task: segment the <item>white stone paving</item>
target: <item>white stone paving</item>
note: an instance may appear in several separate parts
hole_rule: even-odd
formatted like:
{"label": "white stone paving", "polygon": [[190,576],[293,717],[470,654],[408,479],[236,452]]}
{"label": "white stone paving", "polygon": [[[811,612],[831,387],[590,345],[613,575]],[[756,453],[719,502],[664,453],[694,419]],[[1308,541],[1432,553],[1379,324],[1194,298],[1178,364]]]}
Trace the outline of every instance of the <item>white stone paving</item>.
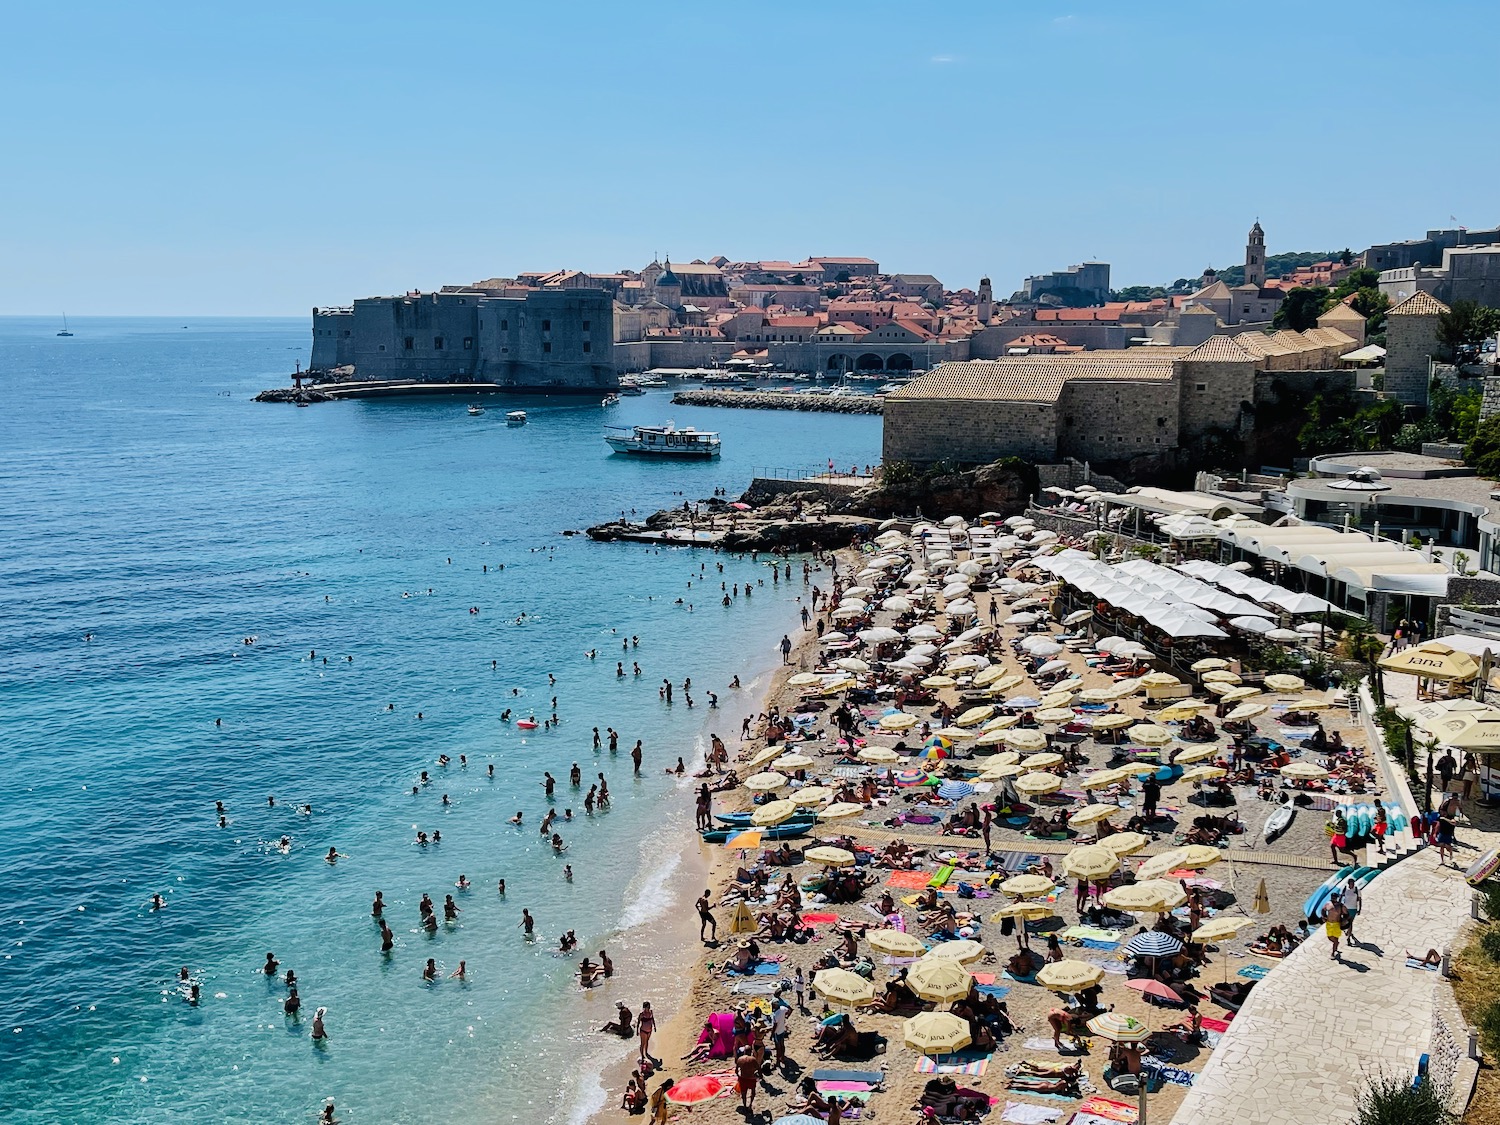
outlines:
{"label": "white stone paving", "polygon": [[[1363,910],[1355,926],[1360,945],[1343,944],[1343,963],[1329,959],[1329,944],[1320,929],[1255,987],[1174,1116],[1174,1125],[1232,1122],[1242,1125],[1348,1125],[1367,1075],[1383,1069],[1410,1075],[1429,1044],[1434,993],[1441,983],[1439,973],[1405,968],[1405,954],[1451,944],[1469,913],[1470,892],[1459,869],[1439,868],[1437,848],[1427,848],[1383,871],[1363,892]],[[1461,848],[1457,862],[1469,863],[1475,852]],[[1460,830],[1460,837],[1478,843],[1478,835]]]}

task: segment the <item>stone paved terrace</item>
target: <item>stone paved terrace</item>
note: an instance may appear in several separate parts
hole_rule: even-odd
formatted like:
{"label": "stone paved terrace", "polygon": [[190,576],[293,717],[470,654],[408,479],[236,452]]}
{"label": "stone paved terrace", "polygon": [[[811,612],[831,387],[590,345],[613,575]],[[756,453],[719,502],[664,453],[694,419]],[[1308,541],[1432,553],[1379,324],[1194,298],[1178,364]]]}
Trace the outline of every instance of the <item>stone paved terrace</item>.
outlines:
{"label": "stone paved terrace", "polygon": [[[1427,848],[1384,871],[1363,891],[1364,909],[1355,926],[1360,945],[1344,944],[1343,963],[1330,960],[1328,942],[1320,930],[1258,984],[1204,1067],[1172,1121],[1177,1125],[1233,1122],[1237,1125],[1348,1125],[1367,1074],[1385,1070],[1410,1075],[1429,1046],[1436,991],[1442,983],[1438,972],[1405,968],[1405,953],[1449,946],[1469,916],[1470,892],[1460,870],[1439,867],[1437,848]],[[1476,845],[1484,836],[1460,828],[1460,841]],[[1472,846],[1458,849],[1457,862],[1467,865],[1475,854]]]}

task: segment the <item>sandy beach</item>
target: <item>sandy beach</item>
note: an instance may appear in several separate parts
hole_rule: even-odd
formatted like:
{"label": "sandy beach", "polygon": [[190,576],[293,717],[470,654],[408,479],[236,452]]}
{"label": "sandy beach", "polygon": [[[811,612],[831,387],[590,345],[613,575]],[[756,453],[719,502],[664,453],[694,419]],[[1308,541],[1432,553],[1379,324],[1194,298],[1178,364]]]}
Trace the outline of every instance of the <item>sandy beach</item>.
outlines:
{"label": "sandy beach", "polygon": [[[712,1122],[742,1115],[728,1057],[684,1062],[710,1017],[782,995],[794,1005],[791,982],[799,968],[808,982],[805,1009],[790,1013],[786,1065],[763,1070],[753,1114],[765,1122],[802,1111],[798,1085],[816,1070],[883,1072],[869,1092],[825,1078],[820,1089],[867,1099],[860,1116],[911,1115],[933,1075],[933,1060],[903,1043],[903,1020],[931,1003],[887,1013],[833,1003],[832,1012],[848,1012],[859,1030],[882,1038],[879,1049],[851,1061],[821,1061],[812,1042],[826,1004],[812,990],[814,963],[838,945],[844,929],[880,929],[884,920],[872,903],[889,889],[909,935],[929,933],[914,905],[916,890],[941,870],[955,869],[940,898],[972,916],[984,954],[966,966],[980,985],[1003,1000],[1012,1029],[991,1049],[944,1058],[958,1084],[988,1097],[994,1121],[1013,1103],[1060,1111],[1058,1121],[1083,1107],[1125,1113],[1110,1103],[1136,1103],[1105,1083],[1109,1041],[1084,1031],[1081,1052],[1064,1036],[1062,1052],[1054,1048],[1047,1014],[1062,1008],[1064,996],[1028,980],[1008,980],[1005,963],[1020,946],[1019,935],[1005,936],[990,915],[1013,900],[995,885],[1025,870],[1053,870],[1059,885],[1039,900],[1055,908],[1026,928],[1029,948],[1045,953],[1048,933],[1060,935],[1065,957],[1102,970],[1100,1007],[1157,1031],[1186,1018],[1182,1005],[1155,1005],[1128,984],[1123,943],[1156,916],[1118,916],[1108,925],[1084,926],[1063,870],[1064,856],[1096,836],[1093,828],[1071,829],[1067,838],[1038,838],[996,817],[988,855],[978,834],[950,834],[944,820],[972,803],[994,803],[1000,790],[980,780],[973,799],[942,800],[932,788],[882,786],[857,815],[818,826],[789,845],[799,849],[837,838],[855,845],[869,886],[855,902],[802,901],[810,938],[804,941],[758,939],[764,967],[754,975],[726,978],[722,966],[750,933],[732,933],[731,919],[742,890],[735,873],[755,865],[759,853],[703,843],[682,868],[680,884],[694,895],[709,886],[719,940],[702,946],[688,895],[656,935],[682,957],[681,995],[654,1004],[661,1020],[650,1051],[660,1063],[646,1081],[647,1091],[695,1075],[720,1076],[726,1091],[691,1108],[692,1116]],[[1153,1120],[1169,1119],[1233,1012],[1208,998],[1208,986],[1225,980],[1242,984],[1275,968],[1277,958],[1250,951],[1251,943],[1279,922],[1295,933],[1303,900],[1334,871],[1325,824],[1331,814],[1304,807],[1270,847],[1261,830],[1279,804],[1258,798],[1255,785],[1234,785],[1232,807],[1200,807],[1198,784],[1174,780],[1162,784],[1160,814],[1145,845],[1122,862],[1127,870],[1173,848],[1196,815],[1235,815],[1242,826],[1203,870],[1184,872],[1204,897],[1202,920],[1235,919],[1243,926],[1235,937],[1208,943],[1194,986],[1202,995],[1205,1036],[1195,1044],[1156,1034],[1148,1047],[1168,1078],[1150,1093]],[[850,756],[824,710],[808,726],[768,729],[757,721],[748,740],[726,737],[739,780],[766,768],[767,736],[815,761],[788,784],[842,783],[872,769]],[[830,671],[828,648],[811,628],[795,632],[789,662],[772,675],[757,715],[791,715],[822,691],[801,682],[810,670]],[[952,637],[973,620],[999,620],[981,649],[1007,674],[1024,675],[1010,643],[1028,629],[1007,624],[1015,598],[994,589],[974,594],[975,609],[965,622],[946,622],[942,598],[904,621],[936,620]],[[1097,736],[1068,743],[1072,761],[1057,771],[1080,804],[1102,798],[1075,788],[1119,752]],[[1082,1064],[1069,1095],[1008,1088],[1008,1071],[1026,1064],[1046,1070]],[[930,699],[904,709],[935,730],[965,707],[966,678],[932,689]],[[973,743],[956,738],[951,758],[900,761],[891,770],[927,767],[937,776],[973,776],[992,759],[969,754]],[[1073,694],[1116,689],[1116,675],[1080,657],[1092,650],[1077,646],[1065,685]],[[854,746],[923,746],[918,729],[883,737],[875,720],[888,703],[863,707],[864,730]],[[594,1121],[626,1118],[619,1102],[632,1068],[626,1060],[604,1074],[607,1102]],[[1364,738],[1345,708],[1319,709],[1321,726],[1356,751]],[[1256,727],[1275,736],[1285,709],[1319,693],[1255,696],[1266,708]],[[755,794],[740,786],[712,798],[715,817],[751,811]],[[876,995],[903,964],[869,951],[860,935],[855,946],[872,963]],[[908,871],[889,869],[880,853],[895,839],[911,848]],[[1128,695],[1116,709],[1143,727],[1151,713],[1140,695]],[[843,551],[838,568],[843,590],[870,555]],[[1141,800],[1138,784],[1116,797],[1122,823]],[[801,880],[817,868],[800,864],[767,873]],[[1227,761],[1229,741],[1221,729],[1211,741],[1213,755]],[[824,634],[837,627],[830,598],[818,615]],[[1161,760],[1201,747],[1174,739]],[[870,616],[877,627],[900,615],[875,609]],[[1045,692],[1028,684],[1009,691],[1011,697]],[[1066,790],[1053,807],[1038,802],[1041,814],[1069,804]],[[788,730],[807,736],[785,743]],[[842,693],[826,696],[831,711]],[[826,570],[813,583],[827,586]]]}

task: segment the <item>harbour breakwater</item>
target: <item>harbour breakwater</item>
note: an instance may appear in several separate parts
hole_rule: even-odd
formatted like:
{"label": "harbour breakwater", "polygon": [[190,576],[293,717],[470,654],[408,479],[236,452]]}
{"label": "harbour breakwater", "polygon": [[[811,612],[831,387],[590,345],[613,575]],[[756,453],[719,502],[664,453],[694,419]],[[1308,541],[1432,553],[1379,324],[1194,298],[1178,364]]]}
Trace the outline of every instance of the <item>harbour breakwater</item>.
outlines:
{"label": "harbour breakwater", "polygon": [[873,396],[763,391],[705,390],[682,390],[671,398],[674,404],[752,409],[764,409],[853,414],[882,414],[884,401]]}

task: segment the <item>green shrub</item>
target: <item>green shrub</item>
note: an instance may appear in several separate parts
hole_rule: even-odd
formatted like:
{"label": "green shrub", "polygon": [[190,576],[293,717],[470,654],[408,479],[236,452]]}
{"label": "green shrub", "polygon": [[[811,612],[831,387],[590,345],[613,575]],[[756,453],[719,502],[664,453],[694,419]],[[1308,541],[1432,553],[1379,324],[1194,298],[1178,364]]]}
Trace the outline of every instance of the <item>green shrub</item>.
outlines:
{"label": "green shrub", "polygon": [[1368,1085],[1360,1095],[1352,1125],[1445,1125],[1456,1120],[1444,1104],[1443,1093],[1428,1080],[1414,1087],[1410,1078],[1400,1074],[1382,1073],[1371,1078]]}
{"label": "green shrub", "polygon": [[1491,1002],[1480,1014],[1476,1022],[1476,1030],[1483,1045],[1491,1055],[1500,1054],[1500,1002]]}
{"label": "green shrub", "polygon": [[[1479,937],[1479,943],[1484,953],[1493,961],[1500,961],[1500,926],[1491,925]],[[1486,916],[1494,917],[1488,913],[1491,903],[1486,901]],[[1491,897],[1495,894],[1492,890]]]}
{"label": "green shrub", "polygon": [[[1492,881],[1485,883],[1480,891],[1482,908],[1486,918],[1492,922],[1500,922],[1500,881]],[[1500,956],[1490,955],[1500,961]]]}

